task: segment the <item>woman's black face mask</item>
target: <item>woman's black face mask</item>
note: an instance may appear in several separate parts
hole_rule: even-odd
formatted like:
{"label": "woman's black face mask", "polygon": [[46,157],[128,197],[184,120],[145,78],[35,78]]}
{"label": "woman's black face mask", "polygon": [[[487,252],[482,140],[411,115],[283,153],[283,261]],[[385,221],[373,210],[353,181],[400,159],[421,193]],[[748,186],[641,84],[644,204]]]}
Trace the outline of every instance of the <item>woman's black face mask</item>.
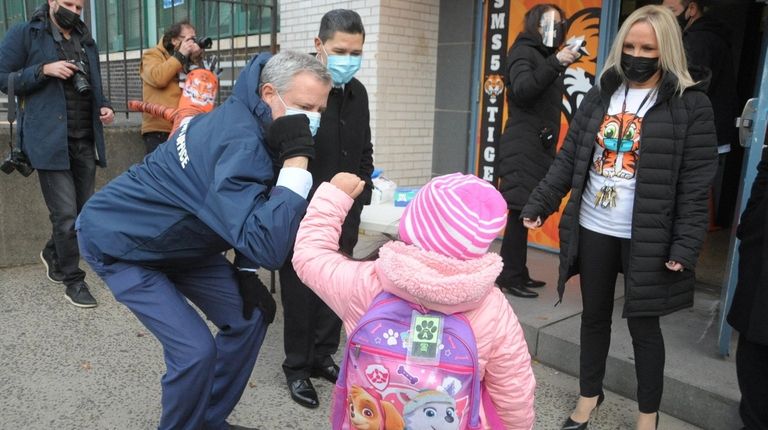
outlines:
{"label": "woman's black face mask", "polygon": [[636,57],[622,52],[621,59],[621,67],[626,78],[633,82],[643,83],[649,80],[659,69],[659,58]]}

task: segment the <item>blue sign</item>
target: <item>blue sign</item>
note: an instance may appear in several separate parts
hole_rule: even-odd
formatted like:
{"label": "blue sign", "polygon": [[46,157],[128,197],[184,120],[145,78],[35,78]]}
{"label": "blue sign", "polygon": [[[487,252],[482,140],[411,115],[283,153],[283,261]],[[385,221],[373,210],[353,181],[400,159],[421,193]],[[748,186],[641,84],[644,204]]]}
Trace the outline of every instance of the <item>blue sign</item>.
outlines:
{"label": "blue sign", "polygon": [[164,9],[168,9],[172,7],[177,6],[184,4],[184,0],[163,0],[163,7]]}

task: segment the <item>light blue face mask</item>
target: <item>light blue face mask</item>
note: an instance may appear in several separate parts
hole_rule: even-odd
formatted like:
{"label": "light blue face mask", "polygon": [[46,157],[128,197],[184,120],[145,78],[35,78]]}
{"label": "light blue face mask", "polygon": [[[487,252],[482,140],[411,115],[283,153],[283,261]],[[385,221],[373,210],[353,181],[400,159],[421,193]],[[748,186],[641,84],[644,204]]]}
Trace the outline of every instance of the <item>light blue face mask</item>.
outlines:
{"label": "light blue face mask", "polygon": [[361,55],[356,56],[352,55],[329,55],[323,46],[322,48],[326,55],[327,61],[327,68],[332,76],[333,84],[337,86],[343,85],[348,83],[360,68],[362,59]]}
{"label": "light blue face mask", "polygon": [[287,105],[282,98],[278,92],[277,94],[279,99],[285,107],[285,115],[289,115],[302,114],[306,116],[309,120],[309,126],[311,134],[314,138],[320,126],[321,116],[320,112],[313,112],[307,111],[292,107],[287,106]]}

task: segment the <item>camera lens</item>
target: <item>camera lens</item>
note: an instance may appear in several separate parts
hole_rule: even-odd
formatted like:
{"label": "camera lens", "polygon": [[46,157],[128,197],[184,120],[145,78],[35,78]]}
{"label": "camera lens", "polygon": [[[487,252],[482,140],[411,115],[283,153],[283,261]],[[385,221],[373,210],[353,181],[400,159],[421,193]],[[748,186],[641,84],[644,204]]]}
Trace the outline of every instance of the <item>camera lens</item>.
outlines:
{"label": "camera lens", "polygon": [[196,39],[196,42],[201,49],[210,49],[212,45],[212,38],[210,37],[201,37]]}
{"label": "camera lens", "polygon": [[82,95],[89,95],[91,91],[91,86],[84,74],[84,73],[77,71],[73,77],[73,81],[74,87],[77,92]]}
{"label": "camera lens", "polygon": [[85,95],[89,95],[91,91],[91,85],[90,85],[86,69],[86,65],[81,61],[70,60],[71,63],[75,65],[77,69],[72,77],[74,87],[78,94]]}

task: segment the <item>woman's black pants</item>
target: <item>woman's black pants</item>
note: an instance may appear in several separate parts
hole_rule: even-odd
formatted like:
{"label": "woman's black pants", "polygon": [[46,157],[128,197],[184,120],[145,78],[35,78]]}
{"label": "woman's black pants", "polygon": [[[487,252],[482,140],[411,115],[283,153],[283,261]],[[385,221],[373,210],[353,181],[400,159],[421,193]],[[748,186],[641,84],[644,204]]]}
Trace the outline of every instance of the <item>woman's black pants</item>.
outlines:
{"label": "woman's black pants", "polygon": [[[630,239],[623,239],[594,232],[581,227],[580,231],[579,252],[579,263],[583,309],[581,322],[580,381],[580,394],[585,397],[593,397],[602,393],[602,385],[610,343],[615,284],[619,272],[627,273],[629,260]],[[663,388],[663,373],[665,357],[665,349],[659,321],[659,317],[629,317],[627,321],[634,351],[637,382],[637,394],[639,411],[643,413],[654,413],[659,409]]]}
{"label": "woman's black pants", "polygon": [[503,268],[501,273],[498,278],[498,282],[514,287],[524,285],[530,278],[527,266],[527,246],[528,230],[519,218],[521,214],[520,210],[509,209],[506,227],[501,246],[500,252],[503,262]]}

